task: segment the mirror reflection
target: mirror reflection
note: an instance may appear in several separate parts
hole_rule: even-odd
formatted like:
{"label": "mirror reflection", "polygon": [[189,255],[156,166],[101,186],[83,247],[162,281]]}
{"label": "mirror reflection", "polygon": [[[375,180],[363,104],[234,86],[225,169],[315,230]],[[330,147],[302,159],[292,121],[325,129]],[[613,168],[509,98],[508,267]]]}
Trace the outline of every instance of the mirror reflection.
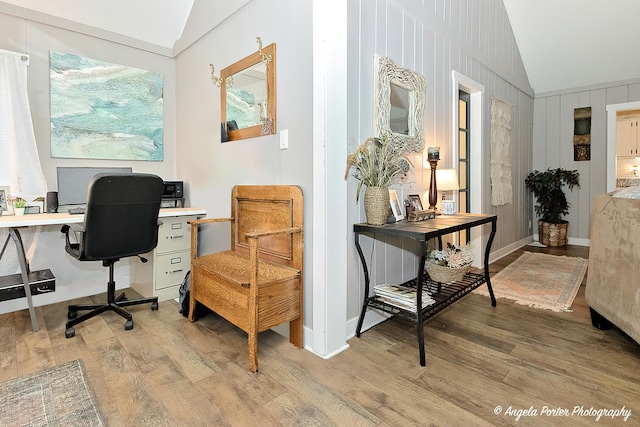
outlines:
{"label": "mirror reflection", "polygon": [[276,133],[275,59],[275,43],[262,49],[261,42],[259,51],[222,70],[219,75],[225,83],[221,86],[222,141],[232,141]]}
{"label": "mirror reflection", "polygon": [[409,91],[391,81],[390,90],[390,127],[392,132],[407,135],[409,134]]}
{"label": "mirror reflection", "polygon": [[268,110],[267,99],[266,65],[262,62],[240,72],[233,76],[233,84],[228,86],[226,99],[227,105],[227,123],[232,122],[235,129],[243,129],[255,125],[259,125],[266,119]]}

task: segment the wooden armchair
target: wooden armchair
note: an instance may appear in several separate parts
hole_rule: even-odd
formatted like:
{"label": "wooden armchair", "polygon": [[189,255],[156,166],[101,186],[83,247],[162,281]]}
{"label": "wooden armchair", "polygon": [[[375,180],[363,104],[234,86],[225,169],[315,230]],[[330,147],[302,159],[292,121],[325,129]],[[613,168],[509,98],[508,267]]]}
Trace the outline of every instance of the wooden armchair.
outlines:
{"label": "wooden armchair", "polygon": [[[303,221],[304,211],[302,190],[297,186],[235,186],[232,191],[231,218],[205,219],[191,221],[191,272],[189,320],[195,321],[196,300],[248,333],[249,363],[251,371],[257,372],[257,333],[289,321],[290,342],[300,348],[303,344]],[[201,224],[231,222],[231,250],[198,256],[198,229]]]}

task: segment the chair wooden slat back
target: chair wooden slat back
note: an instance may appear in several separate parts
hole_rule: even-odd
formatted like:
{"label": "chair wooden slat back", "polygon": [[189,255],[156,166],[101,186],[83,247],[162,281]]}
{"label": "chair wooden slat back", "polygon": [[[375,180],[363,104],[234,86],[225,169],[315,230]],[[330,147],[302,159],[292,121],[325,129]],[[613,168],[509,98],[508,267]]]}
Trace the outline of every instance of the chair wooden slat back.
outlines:
{"label": "chair wooden slat back", "polygon": [[[303,226],[303,199],[302,190],[297,186],[235,186],[232,192],[232,224],[231,228],[232,248],[241,253],[248,253],[249,245],[247,234]],[[262,238],[260,242],[259,259],[298,268],[302,268],[301,261],[296,255],[301,235],[280,234]]]}

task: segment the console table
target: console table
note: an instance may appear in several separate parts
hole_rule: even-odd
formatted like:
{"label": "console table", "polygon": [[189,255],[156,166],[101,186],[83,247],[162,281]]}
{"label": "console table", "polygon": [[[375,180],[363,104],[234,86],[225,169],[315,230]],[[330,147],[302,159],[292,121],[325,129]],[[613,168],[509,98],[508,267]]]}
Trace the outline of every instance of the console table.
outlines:
{"label": "console table", "polygon": [[[392,224],[379,225],[359,224],[354,224],[355,245],[362,265],[365,283],[365,290],[362,308],[355,335],[359,338],[367,308],[371,307],[391,314],[406,318],[416,323],[421,366],[426,366],[425,355],[423,322],[480,286],[486,283],[491,299],[492,307],[497,305],[490,281],[489,266],[489,253],[496,232],[497,216],[485,214],[462,214],[442,215],[430,220],[416,222],[402,221]],[[374,239],[380,236],[391,236],[412,239],[419,243],[418,258],[418,274],[416,278],[401,284],[416,289],[417,307],[415,312],[403,309],[387,303],[382,299],[374,295],[370,297],[370,281],[367,264],[359,240],[361,234],[371,235]],[[483,274],[469,273],[459,282],[445,284],[431,280],[425,269],[428,241],[433,238],[437,238],[440,246],[442,236],[458,231],[491,223],[491,232],[485,248],[484,261],[484,270]],[[436,302],[423,308],[422,303],[422,292],[426,290]]]}

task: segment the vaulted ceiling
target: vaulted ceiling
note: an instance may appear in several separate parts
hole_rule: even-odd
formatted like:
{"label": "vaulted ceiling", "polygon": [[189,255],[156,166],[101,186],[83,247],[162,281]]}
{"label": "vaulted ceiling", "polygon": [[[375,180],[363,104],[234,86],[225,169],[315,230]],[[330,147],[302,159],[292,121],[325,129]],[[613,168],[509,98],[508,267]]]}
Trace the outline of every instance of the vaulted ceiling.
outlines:
{"label": "vaulted ceiling", "polygon": [[[640,38],[640,26],[637,22],[640,15],[640,0],[503,0],[526,69],[530,84],[536,94],[640,78],[640,57],[636,43]],[[0,4],[11,4],[23,9],[31,9],[44,16],[48,15],[118,34],[168,49],[173,49],[181,37],[192,10],[196,10],[198,6],[207,8],[207,14],[214,14],[230,7],[225,3],[237,3],[227,0],[1,0]],[[207,15],[206,19],[210,22],[225,18]]]}
{"label": "vaulted ceiling", "polygon": [[640,78],[640,56],[636,44],[640,39],[640,0],[503,0],[531,86],[536,94]]}
{"label": "vaulted ceiling", "polygon": [[45,0],[2,0],[7,3],[53,16],[119,34],[152,44],[172,49],[176,41],[180,38],[195,0]]}

